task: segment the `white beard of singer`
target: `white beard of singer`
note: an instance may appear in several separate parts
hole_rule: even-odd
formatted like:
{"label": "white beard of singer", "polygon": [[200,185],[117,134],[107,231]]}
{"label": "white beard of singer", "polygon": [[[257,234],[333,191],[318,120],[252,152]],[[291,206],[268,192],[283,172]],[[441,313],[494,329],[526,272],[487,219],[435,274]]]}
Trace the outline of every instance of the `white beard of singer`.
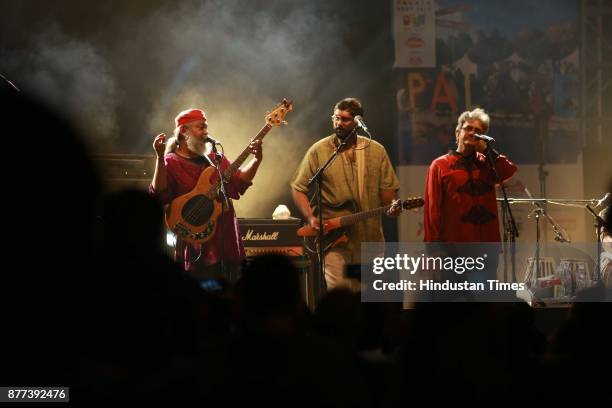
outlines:
{"label": "white beard of singer", "polygon": [[186,140],[187,146],[190,151],[200,156],[204,156],[206,152],[206,146],[204,141],[202,141],[198,140],[192,136],[190,131],[188,130],[184,133]]}

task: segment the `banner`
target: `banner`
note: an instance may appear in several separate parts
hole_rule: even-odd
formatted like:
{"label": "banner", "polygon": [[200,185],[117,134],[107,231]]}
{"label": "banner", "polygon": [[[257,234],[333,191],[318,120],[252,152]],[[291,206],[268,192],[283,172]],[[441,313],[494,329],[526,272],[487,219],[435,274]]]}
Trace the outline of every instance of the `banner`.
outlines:
{"label": "banner", "polygon": [[394,14],[395,68],[434,67],[436,63],[435,56],[435,43],[436,45],[435,29],[434,0],[394,0]]}

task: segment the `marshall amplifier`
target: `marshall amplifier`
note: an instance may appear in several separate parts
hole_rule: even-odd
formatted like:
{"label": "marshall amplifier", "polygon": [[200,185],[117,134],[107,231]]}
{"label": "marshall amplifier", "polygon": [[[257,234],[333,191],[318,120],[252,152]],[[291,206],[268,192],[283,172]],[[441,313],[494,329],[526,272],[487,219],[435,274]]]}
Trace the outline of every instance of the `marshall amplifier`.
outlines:
{"label": "marshall amplifier", "polygon": [[247,257],[266,254],[280,254],[288,256],[303,256],[303,245],[302,238],[297,236],[297,230],[301,225],[301,221],[296,218],[281,220],[249,218],[239,218],[240,232]]}
{"label": "marshall amplifier", "polygon": [[319,294],[314,278],[316,278],[314,269],[316,265],[304,251],[302,238],[296,234],[301,225],[301,221],[296,218],[284,220],[265,219],[239,218],[240,231],[247,259],[262,255],[277,254],[292,257],[293,264],[302,271],[300,286],[301,293],[308,306],[313,310],[318,300]]}

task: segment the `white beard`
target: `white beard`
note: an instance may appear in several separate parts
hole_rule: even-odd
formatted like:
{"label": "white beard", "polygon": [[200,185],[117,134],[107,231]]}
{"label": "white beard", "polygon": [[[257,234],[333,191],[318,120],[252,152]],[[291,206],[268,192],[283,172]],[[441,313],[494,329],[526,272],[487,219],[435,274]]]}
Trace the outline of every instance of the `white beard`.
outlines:
{"label": "white beard", "polygon": [[186,139],[187,147],[190,151],[200,156],[204,156],[206,151],[206,146],[204,142],[196,139],[190,135],[186,135]]}

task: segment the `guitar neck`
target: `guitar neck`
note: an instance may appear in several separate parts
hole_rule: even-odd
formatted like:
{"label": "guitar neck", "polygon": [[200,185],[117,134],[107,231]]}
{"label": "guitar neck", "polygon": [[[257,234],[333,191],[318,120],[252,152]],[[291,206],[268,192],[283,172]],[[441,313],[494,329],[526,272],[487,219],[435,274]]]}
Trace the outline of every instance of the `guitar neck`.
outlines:
{"label": "guitar neck", "polygon": [[[243,163],[250,154],[249,146],[247,146],[238,157],[223,173],[223,178],[227,180],[234,174]],[[272,127],[270,124],[265,124],[256,136],[251,140],[262,140]]]}
{"label": "guitar neck", "polygon": [[388,205],[361,212],[345,216],[339,217],[339,220],[342,227],[348,226],[365,219],[377,216],[385,212],[391,208],[391,204]]}
{"label": "guitar neck", "polygon": [[[223,180],[229,180],[236,172],[250,154],[249,146],[247,146],[238,157],[226,170],[222,172],[222,176]],[[262,140],[272,127],[270,124],[265,124],[256,136],[251,140]],[[214,198],[220,185],[220,181],[217,181],[210,189],[208,195]]]}

